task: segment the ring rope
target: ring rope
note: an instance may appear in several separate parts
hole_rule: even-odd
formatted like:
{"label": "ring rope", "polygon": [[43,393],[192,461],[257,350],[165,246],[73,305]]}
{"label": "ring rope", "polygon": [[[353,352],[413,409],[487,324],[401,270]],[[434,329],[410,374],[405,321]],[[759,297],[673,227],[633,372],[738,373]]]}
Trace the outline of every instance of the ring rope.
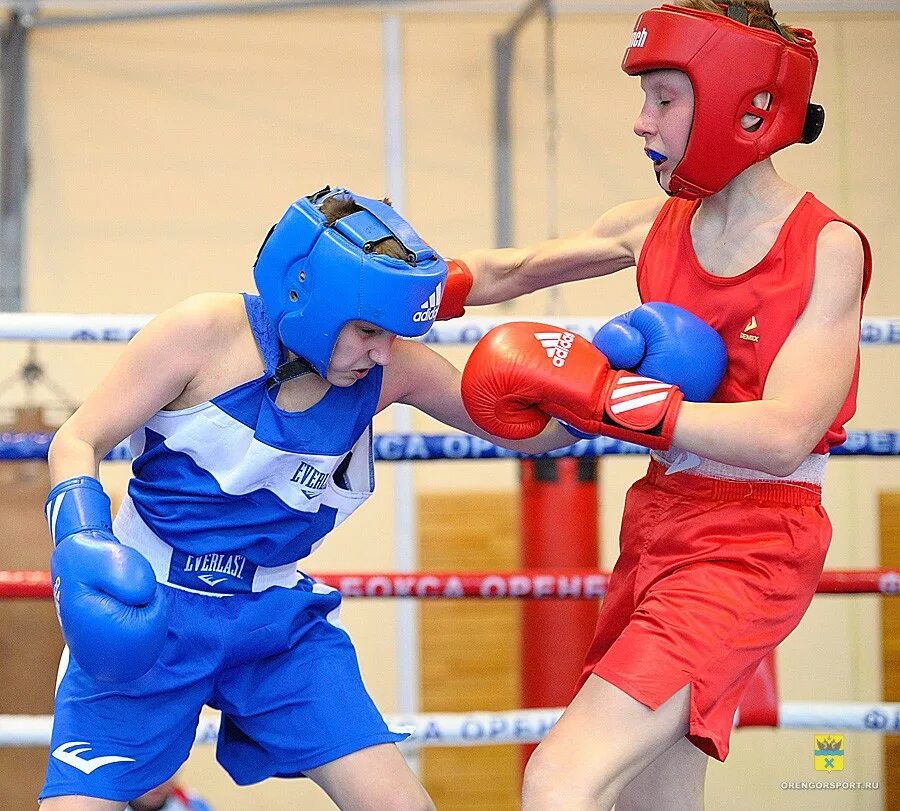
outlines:
{"label": "ring rope", "polygon": [[[69,341],[95,343],[102,342],[127,342],[154,316],[147,314],[71,314],[49,313],[2,313],[0,317],[0,340],[18,340]],[[422,340],[427,343],[448,345],[476,343],[488,331],[497,325],[518,321],[536,321],[556,326],[592,339],[596,331],[611,317],[579,318],[563,318],[543,315],[537,316],[506,317],[477,316],[436,323]],[[862,318],[860,340],[863,345],[890,345],[900,343],[900,316],[873,317]]]}
{"label": "ring rope", "polygon": [[[565,457],[592,458],[614,455],[642,455],[648,452],[646,448],[631,443],[600,436],[587,440],[580,440],[569,446],[536,456],[510,450],[469,434],[429,434],[383,433],[372,438],[375,461],[407,461],[548,458],[561,458]],[[900,456],[900,431],[850,431],[844,444],[832,449],[831,453],[840,456]],[[0,437],[0,461],[46,460],[53,433],[27,433],[1,432]],[[128,443],[124,441],[118,445],[104,458],[108,461],[129,461],[132,457]]]}
{"label": "ring rope", "polygon": [[[605,595],[610,577],[608,573],[586,570],[551,570],[512,572],[323,573],[311,575],[319,582],[337,589],[345,597],[389,598],[402,597],[449,599],[472,598],[499,599],[599,599]],[[878,594],[886,596],[900,596],[900,571],[876,569],[872,570],[829,570],[822,573],[817,589],[818,594]],[[0,599],[52,598],[50,572],[37,570],[0,570]]]}
{"label": "ring rope", "polygon": [[[523,709],[510,711],[418,714],[386,716],[387,725],[394,731],[412,732],[405,745],[413,747],[448,746],[467,746],[538,743],[563,713],[563,708],[547,709]],[[775,726],[781,729],[845,730],[900,734],[900,703],[832,702],[783,702],[779,704],[777,724],[772,725],[759,724],[754,726]],[[49,746],[53,717],[49,715],[0,715],[0,747],[24,747]],[[218,713],[206,712],[201,715],[194,744],[211,744],[217,741],[220,719]]]}

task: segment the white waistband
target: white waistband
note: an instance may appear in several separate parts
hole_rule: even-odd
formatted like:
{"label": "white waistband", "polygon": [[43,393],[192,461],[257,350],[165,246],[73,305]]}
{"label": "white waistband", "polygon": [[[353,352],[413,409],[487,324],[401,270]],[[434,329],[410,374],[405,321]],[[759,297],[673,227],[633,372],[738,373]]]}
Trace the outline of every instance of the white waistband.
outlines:
{"label": "white waistband", "polygon": [[[242,555],[233,553],[192,554],[179,552],[156,535],[139,515],[130,497],[126,497],[114,520],[113,531],[120,542],[140,552],[152,566],[158,582],[178,589],[209,596],[232,596],[239,593],[261,592],[273,587],[293,588],[303,577],[295,562],[276,567],[257,566],[245,560]],[[182,558],[188,559],[189,567],[184,565]]]}
{"label": "white waistband", "polygon": [[814,484],[821,487],[824,481],[825,467],[829,454],[810,454],[793,473],[785,477],[780,477],[751,469],[730,465],[709,459],[673,446],[666,452],[651,451],[651,457],[668,468],[667,473],[686,472],[711,478],[727,480],[741,480],[783,482],[788,483],[797,482]]}

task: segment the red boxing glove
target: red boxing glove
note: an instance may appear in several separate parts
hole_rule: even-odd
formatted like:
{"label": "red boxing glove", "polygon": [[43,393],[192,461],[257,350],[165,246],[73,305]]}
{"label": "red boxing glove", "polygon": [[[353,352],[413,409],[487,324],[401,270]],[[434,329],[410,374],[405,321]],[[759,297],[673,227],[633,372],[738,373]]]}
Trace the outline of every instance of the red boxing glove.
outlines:
{"label": "red boxing glove", "polygon": [[538,435],[553,416],[586,433],[604,435],[663,451],[670,446],[682,394],[678,388],[625,370],[611,370],[606,357],[587,340],[571,332],[540,323],[519,322],[502,325],[491,330],[475,346],[462,374],[462,399],[471,418],[482,430],[507,439],[524,439]]}
{"label": "red boxing glove", "polygon": [[466,264],[457,259],[447,259],[448,271],[443,294],[436,317],[438,321],[456,318],[464,315],[464,305],[473,285],[473,276]]}

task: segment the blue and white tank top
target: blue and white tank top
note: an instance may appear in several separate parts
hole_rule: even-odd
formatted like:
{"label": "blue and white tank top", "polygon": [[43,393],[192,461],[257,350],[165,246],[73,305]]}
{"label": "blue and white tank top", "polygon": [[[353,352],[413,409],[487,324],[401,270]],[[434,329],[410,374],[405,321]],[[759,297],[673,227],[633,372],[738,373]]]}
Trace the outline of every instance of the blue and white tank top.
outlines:
{"label": "blue and white tank top", "polygon": [[134,519],[175,550],[195,556],[216,553],[238,553],[257,566],[283,566],[309,555],[329,532],[367,499],[374,487],[371,423],[379,397],[384,369],[376,365],[367,376],[348,387],[331,386],[320,401],[303,412],[286,412],[275,405],[278,388],[267,384],[282,358],[280,344],[258,296],[243,294],[250,324],[265,363],[265,373],[204,403],[177,411],[160,411],[130,438],[133,461],[126,497],[116,521],[116,532],[146,532]]}

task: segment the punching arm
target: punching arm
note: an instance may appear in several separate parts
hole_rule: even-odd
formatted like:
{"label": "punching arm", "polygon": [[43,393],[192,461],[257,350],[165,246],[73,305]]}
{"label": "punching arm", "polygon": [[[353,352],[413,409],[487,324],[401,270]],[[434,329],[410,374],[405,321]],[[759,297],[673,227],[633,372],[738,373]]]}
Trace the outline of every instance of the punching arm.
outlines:
{"label": "punching arm", "polygon": [[659,197],[647,200],[633,201],[614,207],[602,215],[590,228],[566,237],[547,240],[522,248],[481,249],[464,252],[459,257],[469,268],[473,277],[472,289],[467,298],[467,305],[482,305],[508,301],[530,292],[573,281],[603,276],[634,265],[638,251],[662,203]]}

